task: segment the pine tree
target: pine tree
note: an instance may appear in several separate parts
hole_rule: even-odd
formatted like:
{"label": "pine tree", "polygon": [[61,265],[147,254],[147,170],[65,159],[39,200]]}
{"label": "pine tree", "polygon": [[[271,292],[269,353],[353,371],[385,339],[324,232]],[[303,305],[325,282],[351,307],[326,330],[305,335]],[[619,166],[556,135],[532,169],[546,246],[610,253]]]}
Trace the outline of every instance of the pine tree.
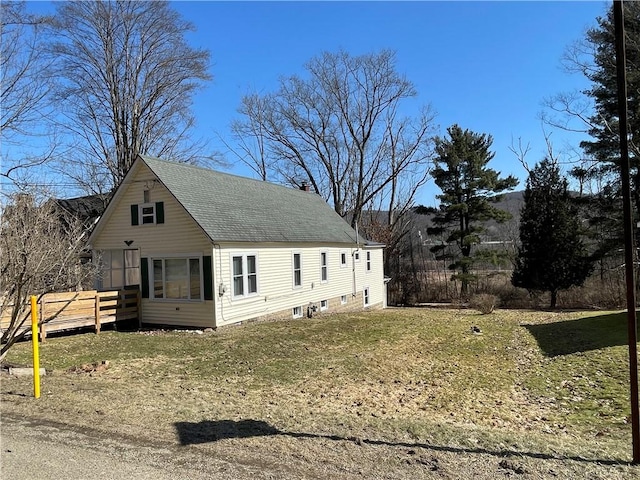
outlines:
{"label": "pine tree", "polygon": [[[592,180],[599,186],[598,191],[583,198],[586,207],[584,211],[590,223],[595,244],[595,256],[602,260],[616,252],[622,244],[621,196],[619,178],[620,155],[619,146],[619,124],[617,98],[617,79],[613,8],[609,8],[606,16],[597,19],[598,26],[587,31],[585,39],[585,50],[593,51],[592,61],[579,64],[580,69],[592,83],[591,88],[584,93],[594,101],[594,112],[588,120],[589,127],[588,132],[592,139],[580,143],[587,157],[585,164],[573,170],[572,175],[582,182]],[[628,100],[629,151],[631,168],[632,200],[636,213],[640,211],[640,8],[640,2],[624,2],[624,13],[626,40],[626,60]]]}
{"label": "pine tree", "polygon": [[444,236],[445,244],[431,248],[442,259],[449,255],[453,261],[449,268],[456,271],[452,279],[461,281],[461,296],[468,296],[468,285],[476,276],[472,274],[474,246],[481,243],[481,234],[484,230],[483,223],[492,220],[500,223],[510,219],[510,213],[496,208],[493,204],[501,199],[500,193],[514,188],[518,182],[514,176],[500,178],[500,173],[487,166],[494,156],[490,149],[493,140],[491,136],[461,129],[457,124],[447,129],[449,139],[435,138],[436,152],[435,166],[431,173],[442,194],[437,196],[440,201],[440,206],[433,219],[435,227],[428,229],[428,234]]}
{"label": "pine tree", "polygon": [[[611,8],[605,18],[598,18],[598,27],[588,30],[585,41],[594,50],[593,65],[589,68],[584,68],[585,74],[592,83],[591,88],[585,92],[595,102],[595,110],[589,120],[590,128],[588,132],[594,140],[581,142],[581,146],[589,156],[600,162],[606,162],[603,166],[605,173],[619,164],[619,141],[617,93],[617,78],[613,11]],[[631,139],[630,153],[636,168],[639,155],[638,146],[634,141],[640,138],[640,2],[625,2],[624,7],[626,42],[627,79],[628,87],[628,116]]]}
{"label": "pine tree", "polygon": [[558,292],[573,286],[581,286],[592,271],[592,261],[586,252],[586,248],[581,238],[581,224],[576,205],[572,202],[567,187],[567,180],[561,176],[557,163],[547,158],[538,164],[530,173],[527,181],[520,223],[520,237],[521,245],[518,250],[515,267],[512,277],[512,285],[534,291],[549,291],[551,295],[550,308],[556,308]]}

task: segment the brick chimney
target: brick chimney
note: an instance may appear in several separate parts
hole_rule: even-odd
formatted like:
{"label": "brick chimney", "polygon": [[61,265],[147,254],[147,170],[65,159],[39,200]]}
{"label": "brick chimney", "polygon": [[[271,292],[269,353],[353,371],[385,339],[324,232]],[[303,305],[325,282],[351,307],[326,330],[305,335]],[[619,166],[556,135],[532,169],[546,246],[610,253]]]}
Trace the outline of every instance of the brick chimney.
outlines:
{"label": "brick chimney", "polygon": [[300,187],[300,190],[308,192],[310,191],[310,187],[307,181],[302,181],[302,183]]}

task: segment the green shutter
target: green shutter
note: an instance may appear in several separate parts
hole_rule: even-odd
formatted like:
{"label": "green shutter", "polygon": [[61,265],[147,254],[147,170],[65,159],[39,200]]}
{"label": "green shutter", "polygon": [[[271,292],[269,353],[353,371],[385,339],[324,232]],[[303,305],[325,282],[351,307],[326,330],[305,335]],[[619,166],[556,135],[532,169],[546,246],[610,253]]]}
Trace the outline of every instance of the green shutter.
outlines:
{"label": "green shutter", "polygon": [[131,207],[131,225],[134,226],[139,224],[138,217],[138,205],[136,204],[132,204]]}
{"label": "green shutter", "polygon": [[204,277],[203,281],[204,291],[204,300],[213,300],[213,289],[212,266],[212,256],[203,256],[203,273]]}
{"label": "green shutter", "polygon": [[164,224],[164,213],[163,202],[157,202],[155,203],[156,215],[156,224]]}
{"label": "green shutter", "polygon": [[142,298],[149,298],[149,279],[148,262],[148,258],[144,257],[140,258],[141,264],[141,294]]}

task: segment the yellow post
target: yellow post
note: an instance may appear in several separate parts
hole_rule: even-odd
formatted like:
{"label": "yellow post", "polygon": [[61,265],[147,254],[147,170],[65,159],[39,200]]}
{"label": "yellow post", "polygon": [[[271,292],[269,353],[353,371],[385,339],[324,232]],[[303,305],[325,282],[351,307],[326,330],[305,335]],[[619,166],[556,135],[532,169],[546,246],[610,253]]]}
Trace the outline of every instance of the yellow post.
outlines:
{"label": "yellow post", "polygon": [[38,334],[37,297],[35,296],[31,296],[31,309],[32,331],[33,359],[33,364],[34,392],[34,396],[36,399],[40,397],[39,355]]}

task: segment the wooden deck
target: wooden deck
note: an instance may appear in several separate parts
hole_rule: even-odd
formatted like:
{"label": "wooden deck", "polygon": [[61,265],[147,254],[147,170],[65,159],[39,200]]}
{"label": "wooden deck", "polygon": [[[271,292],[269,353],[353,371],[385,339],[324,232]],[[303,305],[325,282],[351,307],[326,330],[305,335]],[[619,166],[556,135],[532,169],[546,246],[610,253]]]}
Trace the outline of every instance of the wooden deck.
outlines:
{"label": "wooden deck", "polygon": [[[103,325],[124,320],[139,320],[140,302],[140,293],[138,288],[106,291],[88,291],[45,294],[38,302],[39,335],[41,340],[46,339],[47,334],[60,331],[92,326],[98,334]],[[0,329],[8,329],[11,316],[11,309],[5,309],[0,318]],[[29,317],[18,331],[31,330],[31,322]],[[31,311],[28,306],[26,312]]]}

